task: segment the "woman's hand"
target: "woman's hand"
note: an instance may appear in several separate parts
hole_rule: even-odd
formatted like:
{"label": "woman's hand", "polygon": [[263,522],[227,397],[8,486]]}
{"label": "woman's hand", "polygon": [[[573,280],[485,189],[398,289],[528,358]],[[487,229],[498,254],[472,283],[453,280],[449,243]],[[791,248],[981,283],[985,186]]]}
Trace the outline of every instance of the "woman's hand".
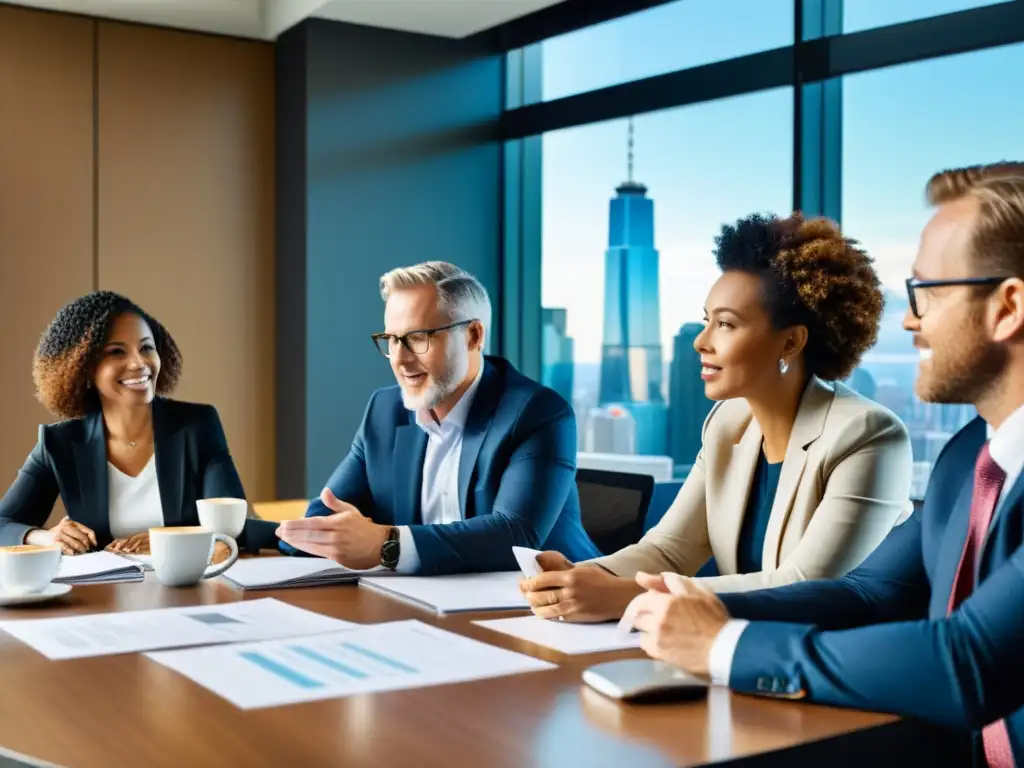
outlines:
{"label": "woman's hand", "polygon": [[520,588],[537,617],[575,622],[596,622],[613,620],[621,617],[626,607],[633,598],[644,591],[634,580],[618,577],[595,565],[575,566],[558,552],[545,552],[537,556],[537,562],[545,570],[540,575],[520,582]]}
{"label": "woman's hand", "polygon": [[[107,548],[108,551],[127,554],[151,555],[148,531],[126,538],[114,540]],[[227,559],[230,554],[230,548],[221,542],[216,541],[211,563],[217,564]]]}
{"label": "woman's hand", "polygon": [[97,546],[96,534],[88,527],[76,522],[65,516],[54,526],[47,530],[40,529],[31,531],[25,539],[25,543],[42,546],[59,546],[63,554],[71,555],[85,553]]}
{"label": "woman's hand", "polygon": [[215,543],[213,555],[211,560],[211,564],[215,565],[227,560],[231,553],[230,547],[218,540]]}
{"label": "woman's hand", "polygon": [[150,555],[149,532],[145,531],[126,538],[116,539],[106,548],[109,551],[126,554],[131,554]]}

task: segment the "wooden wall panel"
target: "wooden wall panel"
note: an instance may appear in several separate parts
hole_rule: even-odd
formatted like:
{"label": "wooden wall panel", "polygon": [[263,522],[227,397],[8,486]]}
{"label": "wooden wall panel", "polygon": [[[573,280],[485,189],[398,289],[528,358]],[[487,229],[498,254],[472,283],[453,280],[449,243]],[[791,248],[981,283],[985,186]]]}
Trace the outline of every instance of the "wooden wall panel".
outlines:
{"label": "wooden wall panel", "polygon": [[53,420],[33,397],[31,358],[40,335],[61,305],[93,288],[93,23],[85,19],[0,6],[0,361],[0,401],[3,405],[0,439],[0,493],[4,492],[36,441],[37,424]]}
{"label": "wooden wall panel", "polygon": [[182,348],[185,368],[178,398],[216,405],[250,500],[273,499],[275,486],[274,379],[274,86],[273,47],[268,44],[100,21],[98,40],[98,255],[99,287],[124,293],[165,324]]}

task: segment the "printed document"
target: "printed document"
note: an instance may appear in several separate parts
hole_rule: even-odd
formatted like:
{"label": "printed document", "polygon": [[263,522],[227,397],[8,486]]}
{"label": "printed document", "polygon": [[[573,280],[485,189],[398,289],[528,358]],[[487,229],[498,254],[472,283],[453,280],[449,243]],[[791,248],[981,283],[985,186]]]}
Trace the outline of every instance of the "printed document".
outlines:
{"label": "printed document", "polygon": [[144,567],[141,563],[132,561],[112,552],[100,551],[83,554],[63,556],[57,575],[52,581],[59,583],[77,585],[139,581],[144,579]]}
{"label": "printed document", "polygon": [[223,574],[223,578],[234,586],[247,590],[251,590],[322,586],[340,584],[355,584],[362,575],[393,572],[380,566],[366,571],[353,570],[332,561],[321,558],[295,557],[267,557],[239,560]]}
{"label": "printed document", "polygon": [[522,576],[518,571],[472,574],[462,574],[425,577],[415,576],[364,577],[360,579],[360,585],[427,609],[436,611],[438,615],[455,612],[516,610],[529,608],[527,601],[520,591],[518,586]]}
{"label": "printed document", "polygon": [[641,633],[621,633],[615,623],[577,624],[543,619],[536,616],[524,616],[492,620],[474,621],[477,625],[567,654],[580,654],[640,648]]}
{"label": "printed document", "polygon": [[334,631],[356,625],[292,606],[273,598],[222,604],[98,614],[73,617],[0,621],[0,629],[20,640],[51,659],[70,659],[208,644],[294,637]]}
{"label": "printed document", "polygon": [[556,665],[495,647],[412,620],[370,625],[304,639],[149,653],[147,657],[183,675],[243,709],[262,708],[374,692],[425,687],[551,669]]}

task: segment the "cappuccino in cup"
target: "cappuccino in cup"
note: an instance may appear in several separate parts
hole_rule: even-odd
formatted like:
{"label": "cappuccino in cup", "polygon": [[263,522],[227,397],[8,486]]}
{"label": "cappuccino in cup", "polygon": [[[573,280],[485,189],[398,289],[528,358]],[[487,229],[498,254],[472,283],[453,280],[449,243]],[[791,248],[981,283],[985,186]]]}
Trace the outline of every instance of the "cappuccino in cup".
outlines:
{"label": "cappuccino in cup", "polygon": [[63,554],[58,546],[43,546],[23,544],[0,547],[0,591],[12,595],[21,595],[40,592],[46,588],[57,574]]}
{"label": "cappuccino in cup", "polygon": [[[218,576],[234,564],[238,557],[238,548],[234,539],[221,533],[214,533],[198,526],[150,528],[150,540],[151,562],[158,580],[166,586],[179,587],[195,585],[201,580]],[[222,541],[230,549],[230,555],[224,562],[214,566],[210,566],[215,541]]]}
{"label": "cappuccino in cup", "polygon": [[248,505],[246,499],[224,498],[199,499],[196,503],[201,528],[216,533],[220,533],[237,539],[244,527],[248,511]]}

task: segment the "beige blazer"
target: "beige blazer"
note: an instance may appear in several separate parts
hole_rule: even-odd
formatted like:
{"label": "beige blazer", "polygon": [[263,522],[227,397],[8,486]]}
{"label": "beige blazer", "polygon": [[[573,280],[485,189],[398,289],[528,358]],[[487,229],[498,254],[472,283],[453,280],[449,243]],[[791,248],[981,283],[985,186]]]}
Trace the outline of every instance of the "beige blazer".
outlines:
{"label": "beige blazer", "polygon": [[697,584],[717,592],[740,592],[810,579],[841,577],[861,563],[894,527],[913,511],[909,496],[912,471],[911,443],[905,426],[893,413],[840,384],[830,385],[812,377],[801,400],[780,475],[764,539],[762,572],[737,575],[737,543],[764,437],[745,399],[718,402],[704,423],[701,450],[690,473],[664,518],[636,544],[594,562],[620,576],[632,577],[639,571],[655,573],[670,571],[691,577],[713,555],[721,576],[696,579]]}

